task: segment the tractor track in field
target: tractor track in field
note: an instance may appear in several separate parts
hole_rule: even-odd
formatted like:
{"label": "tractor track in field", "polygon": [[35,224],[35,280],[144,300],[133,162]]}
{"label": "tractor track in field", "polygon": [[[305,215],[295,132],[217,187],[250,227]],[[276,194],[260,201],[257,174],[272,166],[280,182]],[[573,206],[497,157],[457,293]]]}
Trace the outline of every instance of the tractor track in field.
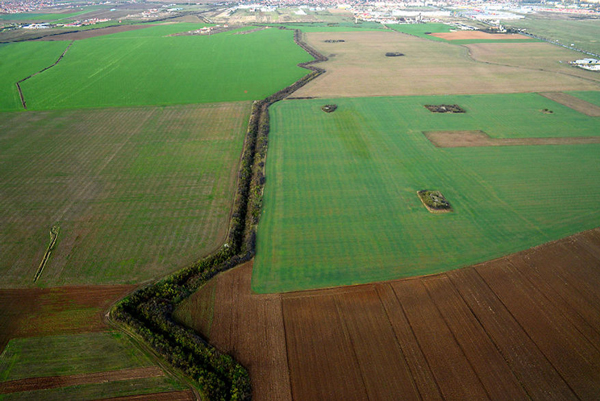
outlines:
{"label": "tractor track in field", "polygon": [[60,62],[70,48],[74,42],[74,40],[72,40],[67,47],[55,62],[51,65],[33,74],[32,74],[25,78],[20,80],[15,84],[18,90],[22,106],[26,111],[27,109],[26,101],[23,94],[22,89],[20,84],[29,79],[55,66]]}

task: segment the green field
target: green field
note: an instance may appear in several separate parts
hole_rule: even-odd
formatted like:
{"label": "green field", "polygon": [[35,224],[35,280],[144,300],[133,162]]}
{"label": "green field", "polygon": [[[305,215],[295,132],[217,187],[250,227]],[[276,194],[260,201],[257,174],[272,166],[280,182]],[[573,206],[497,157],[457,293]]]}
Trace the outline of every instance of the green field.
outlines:
{"label": "green field", "polygon": [[[153,366],[153,362],[143,353],[123,333],[91,333],[87,334],[54,336],[12,339],[0,357],[0,382],[38,377],[62,376],[114,371],[115,370],[141,368]],[[56,389],[0,394],[0,400],[28,400],[32,399],[59,400],[71,399],[88,400],[147,393],[182,390],[186,388],[167,376],[115,381],[104,383],[62,387]]]}
{"label": "green field", "polygon": [[552,40],[558,40],[561,44],[568,45],[574,44],[576,48],[600,54],[600,20],[596,19],[559,19],[548,14],[548,16],[540,15],[528,15],[525,19],[508,21],[504,22],[507,27],[525,29],[530,33]]}
{"label": "green field", "polygon": [[90,333],[88,334],[48,336],[44,337],[21,338],[11,340],[0,357],[0,381],[17,380],[32,377],[43,377],[82,374],[151,366],[151,360],[137,348],[133,344],[129,338],[121,333]]}
{"label": "green field", "polygon": [[238,164],[250,110],[250,102],[199,105],[68,111],[0,113],[0,270],[2,287],[30,286],[48,244],[50,228],[54,225],[61,227],[57,243],[37,285],[52,286],[71,284],[136,283],[171,272],[215,249],[225,237],[236,183]]}
{"label": "green field", "polygon": [[426,34],[426,32],[437,33],[442,33],[449,32],[455,28],[451,26],[441,23],[429,23],[427,24],[393,24],[388,26],[389,28],[399,32],[404,33],[423,38],[436,41],[447,42],[446,40],[433,36]]}
{"label": "green field", "polygon": [[23,109],[15,83],[29,76],[54,63],[68,46],[68,42],[23,42],[0,46],[0,111],[14,111]]}
{"label": "green field", "polygon": [[[586,116],[535,94],[510,95],[329,99],[285,101],[272,106],[272,122],[263,215],[259,226],[257,252],[253,275],[253,289],[260,293],[298,290],[377,281],[440,272],[499,257],[600,225],[600,210],[597,205],[600,188],[599,145],[523,146],[440,149],[433,146],[421,131],[450,130],[482,130],[496,138],[595,136],[600,134],[600,120]],[[424,207],[415,193],[423,189],[440,190],[455,212],[441,215],[430,214]],[[464,114],[432,114],[423,104],[458,104],[468,111]],[[338,103],[339,109],[329,115],[319,108],[329,103]],[[544,108],[552,110],[553,114],[541,113]]]}
{"label": "green field", "polygon": [[76,41],[59,64],[21,84],[30,110],[106,107],[116,107],[140,105],[161,105],[236,101],[261,99],[285,87],[307,74],[307,70],[300,68],[296,64],[311,60],[310,56],[293,42],[293,31],[270,29],[242,35],[229,32],[208,36],[166,36],[171,34],[200,28],[205,25],[193,24],[171,24]]}

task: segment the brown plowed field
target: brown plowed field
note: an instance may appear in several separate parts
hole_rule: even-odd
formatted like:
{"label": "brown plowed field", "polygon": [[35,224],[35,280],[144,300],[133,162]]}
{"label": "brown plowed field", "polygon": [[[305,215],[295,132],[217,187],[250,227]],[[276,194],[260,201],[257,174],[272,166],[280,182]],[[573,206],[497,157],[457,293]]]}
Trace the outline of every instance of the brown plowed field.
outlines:
{"label": "brown plowed field", "polygon": [[85,30],[77,32],[67,33],[58,35],[48,36],[38,39],[41,41],[52,41],[75,40],[81,40],[101,36],[117,33],[147,28],[152,26],[156,26],[156,24],[150,24],[146,25],[125,25],[110,27],[95,29]]}
{"label": "brown plowed field", "polygon": [[436,147],[443,148],[470,147],[509,146],[531,146],[585,144],[595,144],[600,143],[600,136],[596,137],[565,137],[543,138],[493,138],[481,131],[429,131],[423,133]]}
{"label": "brown plowed field", "polygon": [[545,400],[596,399],[600,391],[600,228],[496,260],[438,275],[350,287],[271,295],[250,294],[251,263],[218,276],[210,341],[223,350],[230,351],[250,369],[256,400],[286,399],[357,400],[422,399],[476,399]]}
{"label": "brown plowed field", "polygon": [[136,286],[126,285],[116,286],[96,286],[62,287],[46,289],[0,289],[0,345],[0,353],[11,338],[102,331],[107,329],[103,316],[110,305],[133,290]]}
{"label": "brown plowed field", "polygon": [[94,401],[194,401],[197,399],[194,394],[191,390],[189,391],[184,391],[170,392],[158,393],[139,395],[108,398],[99,399]]}
{"label": "brown plowed field", "polygon": [[31,391],[38,390],[80,385],[102,383],[110,381],[119,381],[164,376],[164,372],[159,367],[146,367],[139,368],[102,372],[83,374],[64,376],[40,377],[23,379],[4,382],[0,382],[0,394]]}

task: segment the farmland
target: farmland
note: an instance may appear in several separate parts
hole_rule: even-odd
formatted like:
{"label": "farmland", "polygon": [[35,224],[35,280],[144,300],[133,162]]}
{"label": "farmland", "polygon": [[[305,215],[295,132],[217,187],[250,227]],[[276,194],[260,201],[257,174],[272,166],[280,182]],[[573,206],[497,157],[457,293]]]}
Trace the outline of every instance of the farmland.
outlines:
{"label": "farmland", "polygon": [[131,341],[121,333],[102,332],[76,335],[36,337],[12,340],[0,356],[0,366],[2,373],[0,377],[0,392],[2,399],[11,400],[38,398],[51,400],[70,399],[95,399],[101,397],[123,396],[132,394],[180,391],[186,388],[170,379],[160,368],[152,366],[153,362],[143,353],[135,347]]}
{"label": "farmland", "polygon": [[[293,95],[300,97],[347,97],[503,93],[542,91],[600,90],[600,79],[597,74],[587,71],[580,72],[565,63],[581,57],[579,53],[562,49],[557,53],[554,47],[546,43],[483,43],[491,49],[491,55],[479,61],[476,55],[473,59],[469,54],[469,49],[449,42],[437,42],[396,32],[358,32],[306,33],[306,41],[326,56],[332,55],[327,62],[318,64],[328,72],[299,90]],[[503,59],[495,64],[494,46],[510,49],[503,51]],[[384,56],[386,52],[401,52],[406,56],[390,58]],[[327,39],[345,40],[340,43],[324,43]],[[541,65],[531,65],[532,60],[541,60]],[[553,66],[546,72],[548,64]]]}
{"label": "farmland", "polygon": [[[403,399],[465,399],[558,400],[593,399],[600,389],[600,353],[596,347],[600,338],[600,301],[598,295],[600,252],[600,231],[596,229],[496,260],[439,275],[332,289],[266,295],[253,293],[250,288],[252,265],[248,264],[217,276],[213,325],[208,338],[221,349],[230,352],[248,367],[253,376],[254,400],[288,400],[393,399],[400,393]],[[183,304],[192,318],[206,314],[202,289]]]}
{"label": "farmland", "polygon": [[1,46],[0,47],[0,111],[9,111],[22,110],[22,106],[15,83],[20,80],[41,70],[53,64],[67,47],[69,42],[55,42],[51,43],[31,42],[24,42]]}
{"label": "farmland", "polygon": [[[492,259],[599,226],[600,215],[595,203],[600,172],[596,159],[600,144],[557,146],[509,146],[443,149],[434,147],[423,131],[482,130],[492,138],[505,139],[530,138],[598,137],[598,120],[536,94],[506,95],[293,100],[273,105],[272,110],[270,144],[263,214],[259,228],[253,287],[256,292],[277,292],[379,281],[402,277],[435,273]],[[451,204],[455,212],[445,215],[431,215],[422,205],[415,192],[423,189],[440,190]],[[424,104],[458,104],[468,112],[462,114],[436,114],[426,110]],[[324,113],[319,107],[334,103],[339,107],[334,113]]]}
{"label": "farmland", "polygon": [[[245,35],[236,35],[231,32],[201,36],[167,36],[172,34],[202,28],[197,24],[170,24],[76,41],[60,63],[54,67],[24,82],[22,86],[29,110],[34,110],[181,104],[226,102],[261,99],[294,82],[306,74],[306,70],[296,65],[311,59],[309,55],[293,43],[291,31],[268,29]],[[58,44],[43,42],[47,46],[59,47]],[[10,52],[10,45],[2,49]]]}
{"label": "farmland", "polygon": [[600,26],[600,21],[596,19],[559,18],[555,15],[549,14],[539,14],[520,20],[507,21],[506,26],[514,28],[525,29],[530,33],[552,40],[556,40],[565,45],[569,45],[573,44],[577,48],[600,54],[600,43],[597,39]]}
{"label": "farmland", "polygon": [[57,243],[38,283],[47,286],[82,284],[135,283],[165,274],[217,248],[224,239],[236,182],[236,175],[250,108],[249,102],[203,105],[159,107],[16,113],[0,114],[0,164],[2,171],[0,178],[0,241],[2,288],[30,286],[48,244],[50,227],[61,227]]}

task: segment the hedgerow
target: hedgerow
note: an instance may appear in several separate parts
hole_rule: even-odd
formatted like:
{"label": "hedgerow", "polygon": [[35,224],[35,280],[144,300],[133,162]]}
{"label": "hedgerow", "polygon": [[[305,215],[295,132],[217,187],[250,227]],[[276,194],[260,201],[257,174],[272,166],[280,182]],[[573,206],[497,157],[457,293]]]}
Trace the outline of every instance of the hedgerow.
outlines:
{"label": "hedgerow", "polygon": [[255,252],[256,227],[260,214],[263,190],[266,180],[264,171],[270,125],[268,106],[286,97],[325,71],[309,64],[328,60],[302,41],[300,30],[295,30],[294,41],[316,59],[299,65],[312,71],[300,80],[263,100],[254,103],[249,121],[239,172],[237,189],[226,242],[219,251],[202,259],[191,265],[133,293],[117,304],[111,311],[111,318],[139,336],[160,356],[197,382],[204,395],[211,400],[251,400],[251,384],[248,372],[230,356],[219,351],[194,331],[176,322],[172,316],[175,306],[189,296],[198,288],[216,275],[251,259]]}

